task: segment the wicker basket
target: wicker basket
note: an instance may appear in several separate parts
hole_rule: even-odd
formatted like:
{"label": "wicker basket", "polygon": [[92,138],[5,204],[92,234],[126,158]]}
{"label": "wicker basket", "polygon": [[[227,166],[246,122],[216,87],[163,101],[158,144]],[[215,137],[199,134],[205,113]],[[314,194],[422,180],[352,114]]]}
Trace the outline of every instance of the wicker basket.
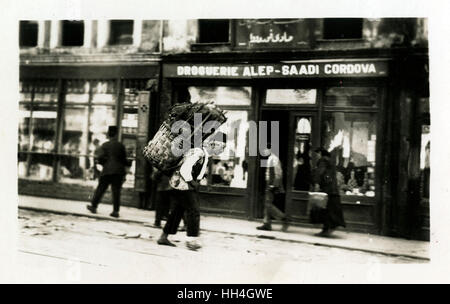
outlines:
{"label": "wicker basket", "polygon": [[[171,127],[174,122],[180,120],[187,121],[191,127],[191,138],[196,131],[193,127],[202,128],[205,123],[209,121],[217,121],[222,125],[226,120],[223,110],[212,104],[202,104],[198,103],[190,104],[184,103],[186,104],[178,104],[174,106],[169,110],[167,119],[162,124],[152,140],[144,147],[143,152],[144,157],[155,167],[163,171],[168,171],[178,166],[182,156],[177,156],[172,153],[172,146],[177,144],[175,139],[181,139],[178,134],[173,134],[171,131]],[[202,122],[200,126],[194,126],[194,113],[202,113]],[[202,136],[202,140],[204,140],[211,135],[201,132]],[[178,145],[182,145],[181,141]],[[190,140],[190,138],[184,140]]]}

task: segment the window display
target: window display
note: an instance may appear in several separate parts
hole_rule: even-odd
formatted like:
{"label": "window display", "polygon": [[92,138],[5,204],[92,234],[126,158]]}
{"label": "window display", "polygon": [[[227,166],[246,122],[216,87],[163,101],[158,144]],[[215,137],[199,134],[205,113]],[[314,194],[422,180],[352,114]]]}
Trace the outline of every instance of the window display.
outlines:
{"label": "window display", "polygon": [[[52,80],[42,80],[37,82],[25,81],[20,82],[19,126],[18,139],[19,163],[18,170],[19,176],[29,178],[45,180],[51,180],[53,176],[53,155],[50,154],[55,152],[57,113],[57,101],[58,91],[57,82]],[[33,152],[33,154],[28,153]]]}
{"label": "window display", "polygon": [[219,131],[227,135],[227,142],[224,151],[219,155],[210,157],[208,173],[200,184],[205,185],[225,186],[237,188],[246,188],[248,179],[248,163],[246,157],[246,153],[248,130],[248,115],[247,111],[226,111],[227,122],[220,127]]}
{"label": "window display", "polygon": [[363,87],[333,87],[327,89],[325,93],[325,106],[350,106],[377,107],[377,88]]}
{"label": "window display", "polygon": [[55,143],[56,130],[57,114],[57,108],[53,107],[39,108],[36,105],[32,113],[31,124],[31,133],[30,140],[31,150],[35,152],[44,152],[48,153],[54,151]]}
{"label": "window display", "polygon": [[[96,166],[94,157],[96,149],[107,140],[107,131],[109,125],[118,125],[117,116],[117,88],[122,86],[124,100],[120,118],[121,132],[121,139],[126,147],[128,159],[133,162],[127,173],[125,187],[134,187],[134,182],[136,150],[136,141],[138,122],[138,94],[139,90],[145,89],[148,79],[128,79],[119,81],[115,80],[93,80],[71,79],[61,82],[56,80],[20,81],[19,120],[18,145],[18,171],[20,177],[44,180],[55,180],[67,183],[78,183],[94,185],[99,177],[101,166]],[[61,126],[61,142],[56,142],[58,119]],[[58,104],[60,94],[58,89],[60,82],[64,91],[62,104]],[[58,107],[62,107],[63,116],[58,117]]]}
{"label": "window display", "polygon": [[92,88],[92,103],[102,103],[115,104],[115,81],[111,80],[107,81],[95,81],[91,82]]}
{"label": "window display", "polygon": [[58,100],[58,90],[57,81],[53,80],[49,80],[51,81],[40,82],[37,87],[35,87],[33,103],[52,103],[57,104]]}
{"label": "window display", "polygon": [[29,151],[30,134],[29,134],[31,114],[30,106],[28,105],[20,105],[19,108],[19,118],[18,147],[18,151]]}
{"label": "window display", "polygon": [[71,106],[65,109],[61,152],[64,156],[60,158],[59,175],[61,181],[70,182],[68,179],[78,179],[83,180],[85,177],[85,172],[89,165],[86,160],[86,156],[79,156],[87,154],[88,134],[88,106]]}
{"label": "window display", "polygon": [[52,179],[53,175],[53,169],[54,155],[48,154],[32,154],[29,158],[29,162],[28,168],[27,177],[31,179],[42,180],[46,180],[48,181]]}
{"label": "window display", "polygon": [[213,102],[218,105],[251,105],[251,87],[229,87],[219,86],[217,87],[189,87],[188,89],[191,96],[191,102],[200,102],[204,103],[209,102]]}
{"label": "window display", "polygon": [[375,193],[376,126],[376,115],[369,113],[353,113],[336,112],[332,113],[326,113],[324,123],[322,130],[322,141],[325,148],[327,149],[338,144],[336,160],[337,178],[338,184],[341,194],[374,197]]}
{"label": "window display", "polygon": [[248,130],[248,110],[226,110],[227,105],[251,105],[251,87],[189,87],[188,89],[191,96],[191,102],[213,102],[218,105],[224,106],[226,112],[227,122],[220,127],[219,131],[227,135],[227,142],[224,151],[219,155],[215,156],[211,156],[207,172],[200,184],[204,185],[224,186],[238,188],[246,188],[248,177],[248,161],[246,157]]}
{"label": "window display", "polygon": [[88,81],[80,80],[68,80],[66,84],[65,102],[68,103],[88,103],[89,99],[89,96],[90,84]]}
{"label": "window display", "polygon": [[267,89],[266,102],[268,104],[315,104],[316,102],[317,90],[315,89]]}

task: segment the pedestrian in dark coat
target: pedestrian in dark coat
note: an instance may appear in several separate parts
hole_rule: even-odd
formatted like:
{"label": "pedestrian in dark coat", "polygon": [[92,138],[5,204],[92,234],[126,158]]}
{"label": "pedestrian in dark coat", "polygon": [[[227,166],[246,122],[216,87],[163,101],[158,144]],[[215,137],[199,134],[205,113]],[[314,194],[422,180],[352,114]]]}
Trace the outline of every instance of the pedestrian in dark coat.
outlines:
{"label": "pedestrian in dark coat", "polygon": [[119,217],[120,201],[120,197],[122,185],[125,179],[126,171],[125,167],[132,165],[126,158],[126,150],[124,145],[118,141],[117,137],[118,133],[118,130],[116,126],[110,126],[108,129],[108,133],[109,141],[102,144],[95,154],[97,161],[103,168],[101,172],[98,185],[95,191],[90,205],[86,208],[93,213],[96,213],[98,205],[109,185],[111,185],[113,201],[113,211],[110,215],[113,217]]}
{"label": "pedestrian in dark coat", "polygon": [[318,210],[311,210],[311,218],[313,222],[322,222],[323,228],[319,235],[322,236],[329,236],[337,226],[345,227],[346,226],[343,215],[339,191],[337,184],[335,164],[333,160],[336,159],[336,148],[329,152],[323,148],[319,148],[314,151],[319,154],[320,159],[318,161],[314,176],[315,190],[327,193],[328,199],[326,209],[322,211]]}

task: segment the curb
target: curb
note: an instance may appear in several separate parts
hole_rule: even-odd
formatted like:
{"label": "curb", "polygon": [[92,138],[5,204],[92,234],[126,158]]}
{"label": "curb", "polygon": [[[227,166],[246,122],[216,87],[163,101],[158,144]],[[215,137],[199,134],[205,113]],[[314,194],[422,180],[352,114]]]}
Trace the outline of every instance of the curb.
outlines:
{"label": "curb", "polygon": [[[403,257],[425,261],[430,261],[430,258],[425,257],[416,255],[407,254],[390,252],[367,249],[357,247],[336,245],[332,244],[328,244],[323,242],[316,242],[297,240],[282,238],[274,236],[259,235],[242,233],[230,232],[216,230],[210,229],[201,229],[209,232],[220,233],[224,233],[232,235],[238,235],[257,238],[264,238],[286,242],[305,244],[348,250],[365,252],[375,254],[381,254],[386,256],[399,257]],[[99,220],[113,221],[117,221],[125,223],[143,224],[147,227],[152,228],[157,228],[152,225],[148,225],[148,223],[140,220],[136,220],[119,218],[112,218],[108,216],[98,215],[83,213],[69,212],[49,209],[32,207],[24,206],[19,206],[18,209],[28,210],[38,212],[44,212],[62,215],[70,215],[74,216],[91,218]]]}

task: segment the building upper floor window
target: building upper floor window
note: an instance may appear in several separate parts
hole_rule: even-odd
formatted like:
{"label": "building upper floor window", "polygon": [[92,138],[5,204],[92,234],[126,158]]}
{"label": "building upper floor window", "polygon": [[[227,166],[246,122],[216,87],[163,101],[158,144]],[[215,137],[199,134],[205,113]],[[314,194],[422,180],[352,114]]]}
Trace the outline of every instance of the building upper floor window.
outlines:
{"label": "building upper floor window", "polygon": [[62,46],[82,46],[84,42],[84,22],[82,21],[63,21],[62,24]]}
{"label": "building upper floor window", "polygon": [[133,30],[134,24],[133,20],[111,20],[110,23],[110,33],[109,44],[112,45],[121,45],[132,44],[133,42]]}
{"label": "building upper floor window", "polygon": [[363,18],[329,18],[324,20],[323,33],[323,39],[362,39],[362,32]]}
{"label": "building upper floor window", "polygon": [[218,43],[229,42],[229,30],[230,24],[229,20],[219,19],[199,19],[199,43]]}
{"label": "building upper floor window", "polygon": [[19,43],[20,47],[33,47],[37,46],[38,40],[38,22],[36,21],[20,21],[19,30]]}

